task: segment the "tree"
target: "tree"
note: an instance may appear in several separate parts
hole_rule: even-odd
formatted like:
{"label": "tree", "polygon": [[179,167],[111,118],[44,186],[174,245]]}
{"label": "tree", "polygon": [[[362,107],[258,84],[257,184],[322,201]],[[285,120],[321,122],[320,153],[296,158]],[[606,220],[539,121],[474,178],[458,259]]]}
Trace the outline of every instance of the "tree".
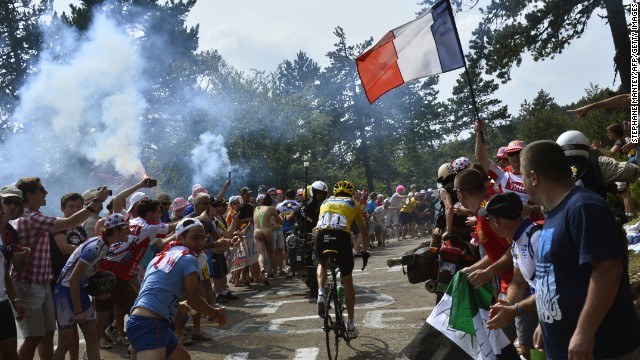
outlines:
{"label": "tree", "polygon": [[519,117],[516,121],[517,125],[517,138],[528,143],[533,141],[545,139],[555,141],[557,137],[568,129],[570,122],[568,114],[560,109],[554,98],[548,93],[541,89],[531,103],[525,100],[521,106]]}
{"label": "tree", "polygon": [[444,125],[449,134],[455,134],[461,131],[470,129],[477,116],[473,103],[472,93],[469,84],[470,80],[473,88],[478,113],[482,119],[495,126],[508,121],[510,117],[507,106],[502,104],[501,100],[490,97],[498,90],[499,86],[493,79],[483,79],[483,73],[485,68],[486,60],[489,56],[488,47],[483,37],[478,35],[487,30],[480,27],[473,32],[474,36],[469,45],[471,51],[466,56],[467,70],[461,74],[455,85],[448,103],[450,107],[449,111],[453,119],[449,120],[449,124]]}
{"label": "tree", "polygon": [[43,0],[36,2],[29,0],[1,0],[0,5],[0,126],[4,132],[12,133],[15,129],[9,122],[9,116],[19,100],[18,91],[29,74],[37,71],[33,66],[37,58],[42,42],[42,33],[37,19],[46,11],[47,6],[52,4],[50,0]]}
{"label": "tree", "polygon": [[[512,67],[521,65],[522,55],[526,50],[531,53],[535,61],[551,58],[560,53],[576,39],[581,37],[590,19],[597,10],[604,10],[607,16],[601,16],[609,26],[615,50],[613,60],[621,81],[624,92],[630,92],[631,57],[629,33],[622,0],[549,0],[545,1],[523,0],[491,0],[486,9],[480,8],[484,18],[479,26],[491,31],[476,33],[475,37],[484,37],[489,47],[486,58],[488,74],[494,74],[504,82],[509,81]],[[458,10],[476,7],[480,0],[452,0],[454,7]],[[433,0],[423,0],[418,4],[425,5],[432,4]]]}

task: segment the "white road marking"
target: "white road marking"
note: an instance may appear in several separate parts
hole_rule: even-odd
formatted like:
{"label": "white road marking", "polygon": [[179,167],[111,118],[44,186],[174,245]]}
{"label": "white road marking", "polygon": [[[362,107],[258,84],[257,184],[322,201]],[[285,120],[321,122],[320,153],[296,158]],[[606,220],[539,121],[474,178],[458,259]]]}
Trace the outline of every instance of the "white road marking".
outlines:
{"label": "white road marking", "polygon": [[248,359],[249,353],[247,352],[237,352],[239,353],[234,353],[226,356],[224,359],[225,360],[241,360]]}
{"label": "white road marking", "polygon": [[[356,294],[356,298],[369,297],[373,297],[374,301],[373,302],[355,306],[355,309],[369,309],[382,307],[390,305],[394,303],[395,299],[389,295],[376,293],[367,293],[363,294]],[[360,303],[356,299],[356,304]]]}
{"label": "white road marking", "polygon": [[[300,334],[322,332],[322,319],[319,318],[318,315],[307,315],[309,316],[304,316],[285,318],[275,319],[268,322],[261,330],[272,332],[286,334]],[[283,324],[296,321],[306,321],[309,320],[315,320],[316,326],[310,329],[300,330],[281,330],[280,328]],[[291,328],[295,325],[290,325]]]}
{"label": "white road marking", "polygon": [[388,268],[387,272],[398,272],[402,271],[402,265],[398,265]]}
{"label": "white road marking", "polygon": [[276,291],[281,289],[281,287],[274,287],[270,289],[265,291],[260,292],[252,297],[253,298],[261,298],[265,296],[269,295],[276,292]]}
{"label": "white road marking", "polygon": [[425,308],[397,309],[377,310],[367,312],[364,318],[363,323],[365,327],[376,329],[395,329],[418,328],[422,327],[424,323],[414,324],[401,323],[393,324],[390,322],[400,322],[404,320],[404,318],[399,316],[393,317],[386,317],[383,319],[383,314],[392,314],[416,312],[424,312],[427,316],[429,311],[433,310],[434,307],[427,307]]}
{"label": "white road marking", "polygon": [[299,349],[296,349],[296,351],[295,356],[293,360],[315,360],[320,351],[319,348],[303,348]]}

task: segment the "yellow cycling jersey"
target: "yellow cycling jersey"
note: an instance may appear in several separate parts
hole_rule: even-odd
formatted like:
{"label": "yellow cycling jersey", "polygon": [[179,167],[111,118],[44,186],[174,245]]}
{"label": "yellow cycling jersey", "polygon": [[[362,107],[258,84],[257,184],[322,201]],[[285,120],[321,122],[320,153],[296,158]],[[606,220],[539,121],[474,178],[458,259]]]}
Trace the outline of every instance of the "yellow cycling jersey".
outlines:
{"label": "yellow cycling jersey", "polygon": [[350,233],[353,222],[355,220],[361,232],[366,230],[361,208],[359,203],[352,198],[342,197],[331,197],[324,201],[320,208],[320,213],[319,220],[316,227],[317,230],[328,229],[332,229],[341,230]]}
{"label": "yellow cycling jersey", "polygon": [[416,208],[417,204],[415,197],[413,197],[407,201],[403,206],[400,211],[402,212],[406,212],[410,213]]}

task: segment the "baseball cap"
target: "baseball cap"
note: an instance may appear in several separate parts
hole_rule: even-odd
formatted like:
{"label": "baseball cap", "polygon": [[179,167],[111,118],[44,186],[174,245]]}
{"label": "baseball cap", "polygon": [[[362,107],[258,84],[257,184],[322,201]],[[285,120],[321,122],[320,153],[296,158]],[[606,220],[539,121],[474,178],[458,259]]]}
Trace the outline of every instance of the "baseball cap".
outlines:
{"label": "baseball cap", "polygon": [[247,193],[250,194],[252,193],[251,189],[248,187],[244,187],[240,189],[240,194],[242,195]]}
{"label": "baseball cap", "polygon": [[508,192],[501,194],[497,194],[490,198],[486,206],[482,208],[478,211],[478,215],[483,217],[492,216],[498,218],[503,218],[513,220],[520,218],[523,208],[522,202],[519,196],[513,192]]}
{"label": "baseball cap", "polygon": [[471,164],[470,160],[466,157],[460,157],[453,161],[452,164],[453,167],[456,172],[459,172],[470,167],[472,165]]}
{"label": "baseball cap", "polygon": [[521,151],[526,145],[524,141],[518,140],[514,140],[509,143],[505,151],[506,153],[515,152]]}
{"label": "baseball cap", "polygon": [[147,197],[147,195],[142,192],[136,192],[132,195],[131,196],[129,201],[129,205],[127,209],[127,212],[131,212],[132,209],[135,204],[139,201]]}
{"label": "baseball cap", "polygon": [[86,190],[82,195],[84,203],[86,204],[90,203],[93,199],[95,199],[97,193],[97,189],[93,188],[93,189]]}
{"label": "baseball cap", "polygon": [[[189,229],[198,226],[203,227],[203,225],[199,220],[192,218],[187,218],[189,219],[184,219],[180,221],[176,227],[176,228],[175,232],[176,236],[180,235]],[[185,222],[189,222],[186,225]]]}
{"label": "baseball cap", "polygon": [[105,228],[109,229],[111,228],[129,226],[129,224],[125,219],[125,218],[122,214],[118,213],[113,213],[106,218],[104,224]]}
{"label": "baseball cap", "polygon": [[0,197],[4,198],[13,197],[18,197],[22,200],[24,200],[23,197],[22,191],[17,188],[18,187],[10,186],[5,186],[0,189]]}
{"label": "baseball cap", "polygon": [[279,189],[277,189],[276,192],[278,194],[283,194],[284,193],[283,190]]}
{"label": "baseball cap", "polygon": [[405,189],[403,185],[398,185],[396,188],[396,192],[399,193],[404,191]]}
{"label": "baseball cap", "polygon": [[236,195],[229,197],[229,203],[231,203],[235,201],[240,201],[241,199],[241,197],[237,195]]}
{"label": "baseball cap", "polygon": [[506,152],[507,148],[507,147],[500,147],[498,150],[497,155],[496,153],[496,158],[503,159],[509,158],[508,157]]}

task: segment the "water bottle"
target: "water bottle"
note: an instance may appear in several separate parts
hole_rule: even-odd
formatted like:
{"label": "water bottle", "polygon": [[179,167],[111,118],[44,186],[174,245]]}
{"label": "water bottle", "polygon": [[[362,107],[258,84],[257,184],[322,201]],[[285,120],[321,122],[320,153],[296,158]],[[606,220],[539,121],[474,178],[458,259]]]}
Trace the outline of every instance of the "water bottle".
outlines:
{"label": "water bottle", "polygon": [[337,288],[337,296],[340,304],[343,304],[344,296],[344,288],[342,284],[339,284]]}

